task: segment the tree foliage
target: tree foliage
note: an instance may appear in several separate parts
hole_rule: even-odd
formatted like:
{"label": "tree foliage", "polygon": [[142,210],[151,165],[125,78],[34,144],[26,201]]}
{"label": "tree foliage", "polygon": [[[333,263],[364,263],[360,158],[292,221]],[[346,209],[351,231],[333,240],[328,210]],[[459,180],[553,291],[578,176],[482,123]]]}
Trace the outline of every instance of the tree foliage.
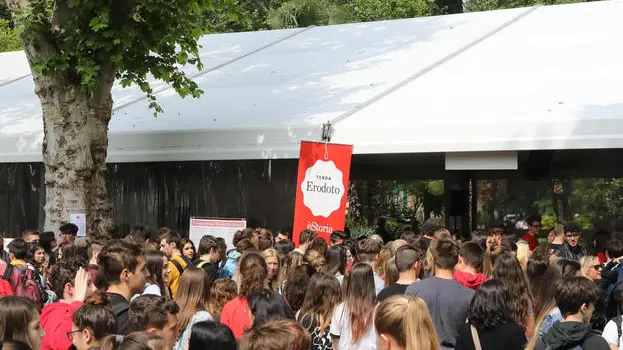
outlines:
{"label": "tree foliage", "polygon": [[21,47],[19,41],[18,35],[16,31],[9,26],[9,22],[4,18],[0,18],[0,52],[15,51],[20,50]]}
{"label": "tree foliage", "polygon": [[23,6],[13,3],[12,9],[23,40],[33,69],[44,76],[62,76],[80,86],[82,91],[92,95],[99,89],[102,75],[110,72],[126,86],[136,84],[149,97],[151,107],[161,112],[148,79],[150,76],[168,83],[183,97],[190,95],[196,98],[201,92],[196,83],[189,79],[180,69],[180,65],[191,64],[202,68],[198,53],[197,40],[210,26],[209,17],[202,15],[207,12],[228,7],[227,1],[217,2],[210,0],[148,0],[139,2],[130,0],[33,0],[29,5]]}

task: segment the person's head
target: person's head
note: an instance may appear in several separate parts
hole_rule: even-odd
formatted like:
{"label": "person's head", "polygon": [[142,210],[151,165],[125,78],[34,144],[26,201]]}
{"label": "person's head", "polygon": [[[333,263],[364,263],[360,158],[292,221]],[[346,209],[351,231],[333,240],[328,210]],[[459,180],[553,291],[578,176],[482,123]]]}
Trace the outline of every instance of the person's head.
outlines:
{"label": "person's head", "polygon": [[72,316],[72,329],[69,335],[72,342],[77,350],[87,350],[97,346],[104,337],[111,334],[115,334],[117,330],[117,325],[115,315],[111,308],[107,305],[106,295],[102,293],[95,293],[85,301],[85,303],[76,310]]}
{"label": "person's head", "polygon": [[79,230],[78,226],[72,223],[67,223],[60,226],[59,230],[61,233],[63,241],[74,242],[76,239]]}
{"label": "person's head", "polygon": [[614,234],[613,233],[613,237],[609,240],[608,241],[605,246],[605,252],[608,259],[615,259],[619,257],[623,256],[623,240],[616,238]]}
{"label": "person's head", "polygon": [[33,350],[30,346],[25,343],[20,341],[6,340],[0,340],[0,348],[3,350]]}
{"label": "person's head", "polygon": [[181,251],[182,255],[190,259],[191,261],[195,259],[196,251],[194,243],[189,239],[185,238],[183,239],[182,240],[182,247]]}
{"label": "person's head", "polygon": [[358,262],[362,262],[370,264],[376,264],[378,261],[378,256],[381,251],[383,247],[379,241],[373,239],[367,238],[369,239],[364,239],[357,242],[355,248],[356,254],[356,258]]}
{"label": "person's head", "polygon": [[153,333],[143,331],[139,332],[133,332],[126,336],[112,335],[106,337],[100,342],[99,350],[170,350],[172,347],[165,344],[165,340]]}
{"label": "person's head", "polygon": [[167,265],[164,259],[164,255],[161,251],[155,250],[146,250],[143,255],[145,262],[146,269],[149,274],[146,278],[146,282],[152,284],[159,286],[162,291],[164,288],[167,270]]}
{"label": "person's head", "polygon": [[468,322],[480,331],[493,330],[507,323],[512,323],[513,319],[510,313],[508,302],[511,296],[507,288],[502,281],[496,279],[492,279],[482,283],[476,293],[470,304],[470,308],[468,312]]}
{"label": "person's head", "polygon": [[292,228],[284,228],[280,230],[279,230],[276,235],[275,238],[275,243],[277,243],[281,241],[292,241]]}
{"label": "person's head", "polygon": [[535,314],[537,319],[545,316],[555,305],[556,285],[565,277],[578,276],[582,275],[581,265],[576,261],[565,259],[559,259],[549,265],[543,277],[543,281],[547,281],[547,283],[543,283],[533,290],[535,301]]}
{"label": "person's head", "polygon": [[346,305],[350,313],[351,325],[351,333],[353,337],[353,343],[357,342],[365,335],[372,325],[374,309],[377,301],[376,294],[373,271],[369,264],[359,262],[354,264],[345,279],[343,288]]}
{"label": "person's head", "polygon": [[26,243],[30,243],[39,242],[40,238],[40,236],[39,231],[27,229],[29,230],[24,230],[22,233],[22,238]]}
{"label": "person's head", "polygon": [[182,248],[182,239],[180,235],[176,232],[172,231],[164,232],[159,238],[160,242],[160,249],[168,258],[172,257],[175,252],[181,252]]}
{"label": "person's head", "polygon": [[595,256],[583,256],[580,262],[582,266],[582,271],[585,277],[586,277],[592,281],[597,281],[601,279],[601,275],[602,267],[601,263],[599,262],[599,258]]}
{"label": "person's head", "polygon": [[79,250],[73,241],[64,241],[59,245],[58,252],[58,260],[69,259],[73,259],[79,256],[80,255]]}
{"label": "person's head", "polygon": [[[49,279],[52,284],[52,289],[59,298],[70,302],[73,300],[75,289],[75,281],[77,273],[81,269],[86,270],[88,267],[84,261],[77,259],[68,259],[57,262],[51,269]],[[96,289],[92,281],[89,281],[89,288],[90,292],[94,292]]]}
{"label": "person's head", "polygon": [[321,271],[326,272],[327,268],[327,264],[324,253],[316,249],[309,248],[305,253],[304,258],[305,262],[309,264],[317,271]]}
{"label": "person's head", "polygon": [[420,251],[410,245],[404,245],[397,249],[395,256],[394,263],[397,269],[398,273],[403,275],[408,272],[412,272],[416,279],[419,274],[421,267],[420,259],[422,259],[422,255]]}
{"label": "person's head", "polygon": [[268,275],[266,262],[262,256],[256,252],[247,252],[242,256],[239,264],[240,282],[239,296],[244,297],[252,293],[262,291],[267,280]]}
{"label": "person's head", "polygon": [[282,240],[280,241],[275,243],[273,247],[277,250],[282,257],[284,257],[291,253],[295,248],[293,242],[289,240]]}
{"label": "person's head", "polygon": [[224,278],[219,279],[215,280],[211,287],[210,293],[209,308],[209,312],[214,316],[220,316],[225,305],[226,304],[237,296],[237,285],[232,279]]}
{"label": "person's head", "polygon": [[230,328],[217,322],[209,321],[197,322],[192,326],[187,350],[204,350],[208,349],[229,350],[237,350],[237,342]]}
{"label": "person's head", "polygon": [[330,245],[332,246],[339,245],[343,244],[346,239],[348,238],[345,232],[336,230],[331,233],[330,238]]}
{"label": "person's head", "polygon": [[311,343],[311,336],[297,321],[288,319],[280,319],[282,320],[271,321],[250,329],[243,336],[239,341],[239,350],[283,350],[286,343],[288,350],[308,350]]}
{"label": "person's head", "polygon": [[431,243],[430,250],[435,268],[439,270],[453,270],[458,263],[459,259],[459,249],[457,244],[455,241],[447,239],[442,239]]}
{"label": "person's head", "polygon": [[296,266],[286,280],[283,294],[291,308],[295,312],[299,310],[303,304],[310,280],[310,278],[317,272],[308,264]]}
{"label": "person's head", "polygon": [[299,236],[299,246],[301,250],[305,251],[309,245],[313,240],[313,239],[317,237],[317,233],[315,231],[309,230],[306,229],[301,232]]}
{"label": "person's head", "polygon": [[212,263],[216,263],[220,261],[222,257],[221,254],[221,250],[219,244],[216,239],[216,238],[210,235],[205,235],[200,239],[197,255],[201,258]]}
{"label": "person's head", "polygon": [[278,280],[280,276],[279,271],[280,273],[280,256],[278,251],[274,248],[270,248],[265,250],[261,253],[265,260],[267,267],[267,276],[269,281]]}
{"label": "person's head", "polygon": [[547,271],[549,264],[543,261],[530,259],[527,264],[526,273],[527,278],[530,286],[530,290],[534,293],[536,298],[536,293],[541,285],[545,283],[544,276]]}
{"label": "person's head", "polygon": [[308,316],[317,318],[321,334],[330,325],[332,316],[336,306],[342,301],[342,293],[340,284],[334,275],[325,273],[316,273],[311,277],[305,296],[303,304],[299,312],[299,321]]}
{"label": "person's head", "polygon": [[338,274],[343,275],[345,274],[345,272],[347,261],[346,252],[346,248],[341,245],[334,245],[329,247],[325,253],[325,260],[327,264],[327,272],[334,276]]}
{"label": "person's head", "polygon": [[567,222],[569,223],[565,223],[564,227],[565,231],[565,236],[567,243],[571,248],[576,247],[579,243],[580,239],[582,235],[582,230],[580,226],[576,223],[574,222]]}
{"label": "person's head", "polygon": [[379,304],[376,310],[374,321],[377,337],[377,350],[390,350],[403,349],[407,350],[418,349],[440,350],[438,338],[427,305],[422,299],[413,296],[399,295],[391,297]]}
{"label": "person's head", "polygon": [[127,238],[138,244],[143,244],[148,242],[152,239],[153,231],[148,227],[144,225],[139,224],[131,228]]}
{"label": "person's head", "polygon": [[209,311],[209,294],[211,285],[208,276],[202,268],[188,267],[182,274],[180,280],[178,289],[174,299],[181,311],[178,317],[177,327],[179,332],[183,332],[190,321],[195,312],[200,310]]}
{"label": "person's head", "polygon": [[558,307],[563,317],[563,320],[572,315],[580,316],[584,323],[588,323],[594,311],[594,305],[599,299],[601,293],[598,286],[593,282],[586,278],[577,276],[565,277],[557,286],[555,300]]}
{"label": "person's head", "polygon": [[529,316],[529,310],[532,303],[532,297],[527,280],[520,264],[516,257],[509,253],[504,253],[497,258],[494,267],[493,278],[498,279],[509,289],[510,296],[509,303],[509,310],[511,315],[516,323],[525,326]]}
{"label": "person's head", "polygon": [[[491,228],[488,232],[488,238],[494,242],[494,245],[501,245],[503,236],[504,236],[504,229],[497,227],[493,227],[495,228]],[[482,248],[486,248],[486,246]]]}
{"label": "person's head", "polygon": [[131,332],[146,331],[157,335],[162,338],[165,344],[169,349],[173,347],[179,334],[177,326],[177,315],[180,309],[174,300],[167,300],[163,297],[152,295],[143,295],[138,297],[131,302],[128,314],[128,327]]}
{"label": "person's head", "polygon": [[90,241],[88,249],[88,258],[92,261],[96,263],[97,263],[98,257],[100,252],[105,244],[107,240],[106,239],[102,237],[103,238],[97,238]]}
{"label": "person's head", "polygon": [[40,234],[40,243],[47,253],[50,253],[55,247],[56,249],[56,240],[54,232],[50,231],[46,231]]}
{"label": "person's head", "polygon": [[149,276],[149,272],[146,267],[144,259],[139,245],[120,240],[112,240],[104,246],[98,256],[98,264],[100,267],[100,272],[109,286],[119,286],[126,290],[129,297],[143,292],[146,280]]}
{"label": "person's head", "polygon": [[25,260],[28,255],[28,244],[24,240],[20,238],[16,238],[10,242],[8,246],[9,256],[11,261],[18,260]]}
{"label": "person's head", "polygon": [[534,214],[529,216],[526,220],[527,226],[528,224],[528,233],[534,236],[538,234],[540,231],[542,227],[542,219],[540,215],[539,215]]}
{"label": "person's head", "polygon": [[268,289],[259,292],[253,293],[248,296],[248,303],[253,319],[253,327],[261,325],[269,321],[284,319],[294,319],[294,315],[291,309],[288,305],[283,297],[278,293]]}
{"label": "person's head", "polygon": [[22,342],[34,349],[40,349],[41,341],[46,334],[40,324],[40,319],[38,310],[36,305],[26,298],[14,296],[5,296],[0,299],[0,339],[3,339]]}
{"label": "person's head", "polygon": [[459,250],[459,254],[458,269],[464,270],[468,267],[475,270],[477,272],[482,272],[483,263],[484,259],[484,250],[475,242],[467,242],[462,244]]}
{"label": "person's head", "polygon": [[597,230],[599,231],[595,232],[594,239],[594,250],[596,253],[600,253],[605,251],[605,247],[607,242],[609,241],[612,236],[610,232],[603,230]]}
{"label": "person's head", "polygon": [[35,266],[41,266],[45,261],[45,251],[38,242],[34,242],[29,244],[29,256],[31,261],[30,262]]}

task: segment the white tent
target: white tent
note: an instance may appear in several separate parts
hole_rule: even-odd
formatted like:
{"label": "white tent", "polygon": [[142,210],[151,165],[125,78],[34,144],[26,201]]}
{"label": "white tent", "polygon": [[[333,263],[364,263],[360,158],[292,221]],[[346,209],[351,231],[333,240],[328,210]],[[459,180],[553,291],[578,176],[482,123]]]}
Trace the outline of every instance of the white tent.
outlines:
{"label": "white tent", "polygon": [[[206,93],[199,99],[180,99],[171,88],[159,83],[155,90],[165,113],[155,119],[139,89],[115,86],[113,93],[115,103],[113,119],[110,124],[109,162],[297,158],[300,140],[319,140],[322,123],[331,120],[336,130],[332,142],[354,144],[355,154],[497,151],[543,149],[623,148],[623,41],[617,37],[623,32],[623,0],[517,9],[422,18],[287,30],[211,35],[201,38],[204,71],[186,70]],[[42,124],[40,106],[23,52],[0,54],[0,162],[22,162],[41,161]]]}

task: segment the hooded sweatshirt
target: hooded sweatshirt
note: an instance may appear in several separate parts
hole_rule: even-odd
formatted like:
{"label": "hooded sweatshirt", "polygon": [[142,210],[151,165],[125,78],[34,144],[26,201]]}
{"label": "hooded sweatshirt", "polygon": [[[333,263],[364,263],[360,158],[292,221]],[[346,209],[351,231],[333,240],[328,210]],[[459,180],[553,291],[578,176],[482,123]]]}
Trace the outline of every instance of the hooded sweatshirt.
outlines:
{"label": "hooded sweatshirt", "polygon": [[486,276],[480,273],[476,274],[472,274],[467,272],[457,270],[454,273],[453,278],[458,282],[465,287],[473,290],[477,290],[481,284],[487,280]]}
{"label": "hooded sweatshirt", "polygon": [[605,340],[600,334],[592,329],[591,325],[578,322],[556,322],[547,334],[537,341],[535,346],[535,350],[545,350],[549,344],[552,350],[564,349],[565,350],[579,346],[583,349],[592,350],[610,350],[609,346]]}
{"label": "hooded sweatshirt", "polygon": [[67,333],[72,330],[72,318],[74,311],[84,304],[78,301],[76,301],[69,304],[61,302],[56,302],[46,306],[43,308],[40,319],[40,323],[46,334],[43,338],[41,344],[41,350],[68,350],[72,345],[72,343],[67,336]]}
{"label": "hooded sweatshirt", "polygon": [[219,278],[232,278],[236,269],[238,264],[237,260],[241,255],[238,251],[232,250],[227,253],[227,258],[222,266],[219,274]]}

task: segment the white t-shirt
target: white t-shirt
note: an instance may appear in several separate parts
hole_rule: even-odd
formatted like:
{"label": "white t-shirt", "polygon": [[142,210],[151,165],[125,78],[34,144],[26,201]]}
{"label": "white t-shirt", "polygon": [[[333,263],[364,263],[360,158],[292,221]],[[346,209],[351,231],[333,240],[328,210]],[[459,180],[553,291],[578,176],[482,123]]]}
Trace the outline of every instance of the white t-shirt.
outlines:
{"label": "white t-shirt", "polygon": [[339,336],[338,350],[376,350],[376,334],[374,328],[373,322],[370,323],[370,328],[366,334],[355,344],[352,343],[352,331],[348,309],[345,308],[345,303],[341,303],[335,309],[330,327],[330,335]]}
{"label": "white t-shirt", "polygon": [[610,345],[616,345],[623,344],[623,338],[622,336],[619,340],[618,334],[617,327],[614,321],[615,320],[610,320],[606,325],[603,331],[602,336],[607,342]]}

